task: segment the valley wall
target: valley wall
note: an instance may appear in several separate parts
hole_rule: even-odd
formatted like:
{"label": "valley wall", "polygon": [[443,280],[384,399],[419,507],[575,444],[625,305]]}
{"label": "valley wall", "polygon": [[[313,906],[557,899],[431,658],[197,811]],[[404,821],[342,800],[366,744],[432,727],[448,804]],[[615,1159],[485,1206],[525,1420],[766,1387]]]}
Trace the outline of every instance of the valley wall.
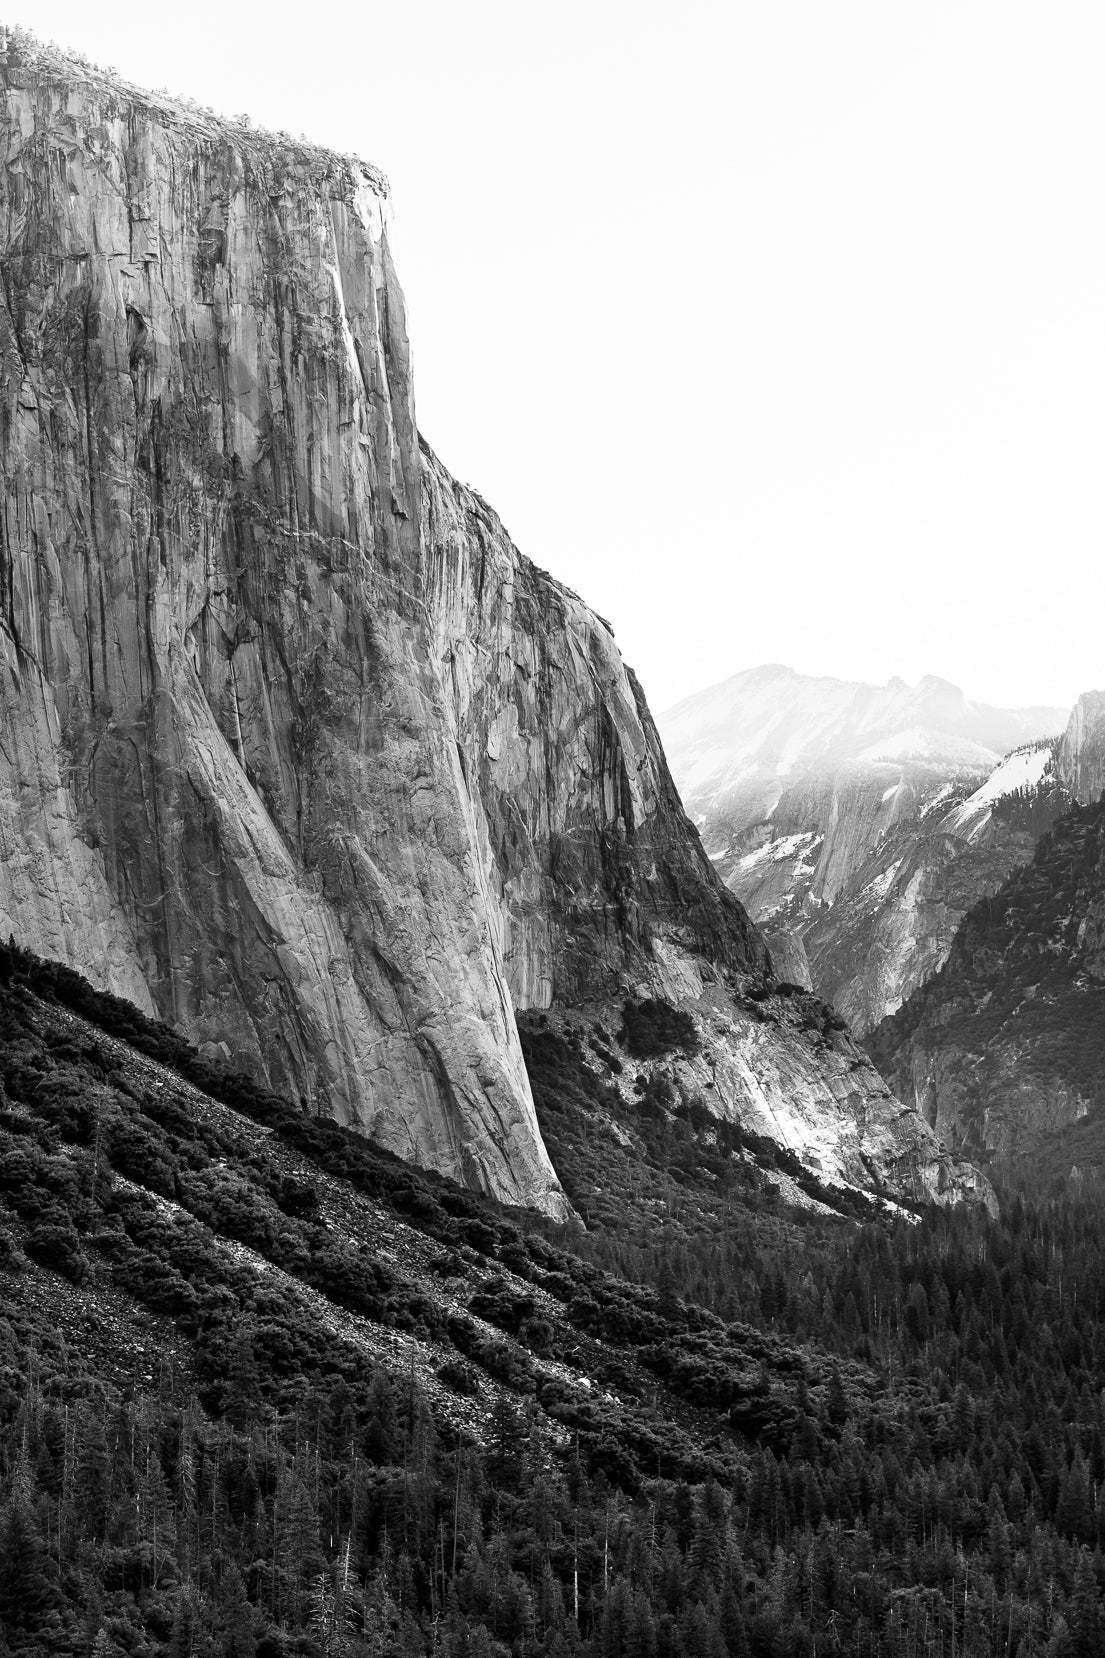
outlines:
{"label": "valley wall", "polygon": [[[215,120],[44,51],[11,49],[0,67],[3,288],[0,323],[0,930],[165,1018],[298,1098],[407,1156],[512,1202],[568,1213],[535,1119],[513,1008],[573,1007],[610,1018],[627,994],[669,994],[695,1008],[716,1059],[715,1110],[762,1113],[784,1096],[834,1171],[950,1198],[977,1191],[976,1177],[949,1161],[917,1112],[903,1113],[861,1054],[837,1032],[816,1049],[783,1021],[765,1027],[744,994],[772,986],[764,941],[714,873],[679,802],[643,697],[602,620],[518,553],[487,504],[454,481],[417,435],[404,305],[388,246],[386,181],[363,163]],[[887,1132],[864,1139],[874,1111]]]}

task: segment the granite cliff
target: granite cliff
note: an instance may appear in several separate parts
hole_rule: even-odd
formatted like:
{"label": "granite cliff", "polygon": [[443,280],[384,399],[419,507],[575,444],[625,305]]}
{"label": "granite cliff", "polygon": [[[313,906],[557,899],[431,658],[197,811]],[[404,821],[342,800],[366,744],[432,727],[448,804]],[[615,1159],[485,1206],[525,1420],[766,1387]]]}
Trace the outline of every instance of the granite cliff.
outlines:
{"label": "granite cliff", "polygon": [[1105,788],[1105,691],[1093,690],[1082,694],[1071,713],[1056,753],[1056,770],[1062,782],[1074,800],[1083,805],[1093,804],[1100,799]]}
{"label": "granite cliff", "polygon": [[567,1207],[537,1126],[514,1010],[550,1008],[608,1022],[628,997],[664,996],[692,1011],[703,1032],[696,1073],[715,1110],[788,1138],[835,1176],[919,1196],[978,1192],[977,1178],[948,1159],[917,1111],[902,1109],[850,1039],[811,998],[781,1005],[762,938],[715,874],[682,810],[644,701],[604,622],[516,551],[491,509],[453,480],[417,435],[403,301],[387,243],[387,183],[369,166],[145,93],[17,36],[3,53],[0,202],[0,934],[61,960],[396,1151],[505,1199],[563,1215]]}

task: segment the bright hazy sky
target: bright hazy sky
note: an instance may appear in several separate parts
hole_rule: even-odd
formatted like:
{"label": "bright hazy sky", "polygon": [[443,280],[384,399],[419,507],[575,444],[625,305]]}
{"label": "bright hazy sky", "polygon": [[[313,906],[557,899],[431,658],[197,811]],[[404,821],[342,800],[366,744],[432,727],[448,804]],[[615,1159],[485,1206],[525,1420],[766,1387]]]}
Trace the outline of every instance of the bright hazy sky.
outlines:
{"label": "bright hazy sky", "polygon": [[984,701],[1066,703],[1105,680],[1105,10],[1096,0],[721,0],[393,1],[289,8],[197,0],[158,8],[128,0],[19,0],[8,17],[147,84],[356,152],[385,169],[393,185],[393,241],[409,307],[419,425],[445,462],[496,506],[519,546],[609,618],[655,709],[759,661],[874,681],[938,672]]}

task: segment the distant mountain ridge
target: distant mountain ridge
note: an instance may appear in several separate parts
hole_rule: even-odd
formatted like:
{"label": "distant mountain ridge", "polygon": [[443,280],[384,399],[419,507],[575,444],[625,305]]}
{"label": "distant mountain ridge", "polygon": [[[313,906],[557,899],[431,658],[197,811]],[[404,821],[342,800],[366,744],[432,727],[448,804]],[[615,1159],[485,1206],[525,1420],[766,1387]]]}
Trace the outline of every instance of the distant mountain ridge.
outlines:
{"label": "distant mountain ridge", "polygon": [[1064,728],[1068,710],[1062,707],[997,708],[968,700],[960,688],[930,674],[911,687],[897,677],[882,687],[828,677],[805,676],[784,665],[768,664],[744,672],[685,699],[656,720],[686,806],[704,832],[724,820],[736,830],[770,813],[792,778],[837,772],[844,766],[904,763],[984,774],[1011,749]]}
{"label": "distant mountain ridge", "polygon": [[[764,665],[686,699],[658,720],[674,776],[718,871],[764,929],[777,971],[832,1001],[860,1032],[878,1023],[942,963],[965,911],[1030,858],[1037,838],[1076,797],[1065,778],[1074,776],[1076,740],[1056,736],[1068,723],[1066,710],[1055,707],[997,708],[969,700],[959,688],[930,674],[911,687],[898,678],[881,687],[799,674],[781,665]],[[1096,708],[1084,711],[1083,727],[1097,730]]]}

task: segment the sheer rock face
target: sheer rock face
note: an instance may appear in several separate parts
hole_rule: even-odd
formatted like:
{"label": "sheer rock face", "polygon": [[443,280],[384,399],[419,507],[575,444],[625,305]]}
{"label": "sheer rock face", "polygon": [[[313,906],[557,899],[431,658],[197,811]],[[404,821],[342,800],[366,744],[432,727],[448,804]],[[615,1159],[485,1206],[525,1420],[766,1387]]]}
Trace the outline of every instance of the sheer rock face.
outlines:
{"label": "sheer rock face", "polygon": [[771,993],[766,950],[740,905],[717,879],[679,802],[640,688],[622,663],[609,628],[572,594],[518,556],[495,515],[478,496],[456,484],[428,449],[424,451],[424,527],[433,567],[432,611],[466,778],[479,799],[502,928],[501,950],[515,1007],[571,1007],[581,1016],[617,1021],[623,997],[659,997],[692,1011],[703,1043],[697,1056],[664,1062],[677,1085],[704,1098],[715,1112],[785,1144],[824,1177],[934,1201],[990,1200],[986,1182],[944,1153],[918,1111],[901,1107],[837,1019],[813,997]]}
{"label": "sheer rock face", "polygon": [[564,1208],[536,1123],[497,948],[478,816],[466,788],[432,647],[420,522],[420,469],[401,296],[387,249],[384,181],[368,170],[154,105],[93,77],[69,85],[29,68],[6,75],[3,358],[4,664],[4,788],[0,924],[212,1041],[406,1154],[516,1200]]}
{"label": "sheer rock face", "polygon": [[1105,691],[1090,691],[1082,694],[1071,713],[1066,729],[1057,749],[1056,763],[1061,778],[1075,800],[1084,805],[1092,804],[1100,799],[1105,788]]}
{"label": "sheer rock face", "polygon": [[[740,986],[769,972],[765,947],[740,905],[720,884],[679,804],[648,711],[605,623],[516,552],[490,508],[454,482],[416,435],[403,302],[387,247],[385,181],[365,165],[223,124],[40,52],[0,64],[3,91],[0,354],[0,928],[213,1044],[287,1091],[414,1159],[509,1200],[562,1214],[568,1210],[538,1131],[513,1008],[576,1005],[606,1014],[628,994],[665,994],[698,1009],[716,1065],[718,1109],[766,1114],[784,1095],[820,1137],[848,1142],[839,1168],[899,1178],[902,1136],[861,1155],[871,1100],[888,1123],[900,1109],[854,1048],[829,1066],[797,1035],[741,1012]],[[954,1197],[969,1189],[914,1112],[910,1179]]]}
{"label": "sheer rock face", "polygon": [[441,663],[466,781],[479,803],[502,925],[502,953],[515,1006],[526,1008],[602,1000],[631,977],[657,972],[652,942],[663,935],[737,973],[763,973],[767,950],[740,905],[718,882],[679,801],[639,685],[622,662],[610,628],[575,596],[519,555],[493,511],[475,494],[456,483],[424,445],[424,527],[428,551],[435,654]]}

